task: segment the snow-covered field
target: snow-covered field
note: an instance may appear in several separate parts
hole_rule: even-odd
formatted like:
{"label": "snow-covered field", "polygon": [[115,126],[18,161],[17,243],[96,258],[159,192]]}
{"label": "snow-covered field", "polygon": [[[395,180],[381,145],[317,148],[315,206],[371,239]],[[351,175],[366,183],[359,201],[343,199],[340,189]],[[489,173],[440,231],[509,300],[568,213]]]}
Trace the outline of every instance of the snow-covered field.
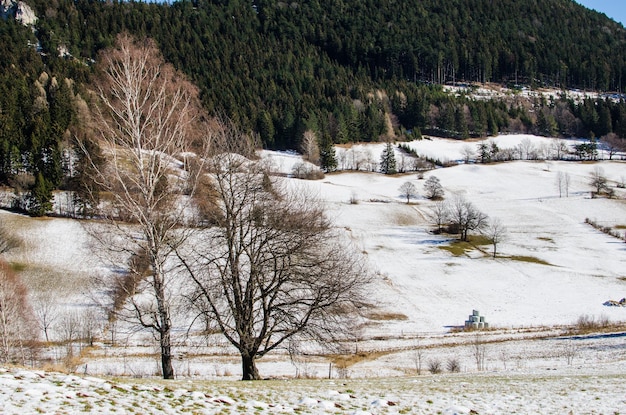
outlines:
{"label": "snow-covered field", "polygon": [[0,370],[0,404],[4,414],[29,414],[38,413],[61,414],[89,413],[100,414],[294,414],[475,414],[617,414],[626,412],[626,399],[623,388],[624,376],[609,373],[584,375],[568,372],[549,372],[523,375],[497,373],[461,374],[397,378],[326,380],[302,380],[249,382],[231,381],[157,381],[115,380],[22,370]]}
{"label": "snow-covered field", "polygon": [[[294,362],[280,353],[259,360],[261,374],[273,377],[293,377],[297,373],[332,380],[276,381],[249,384],[230,381],[240,374],[238,357],[227,347],[193,359],[181,356],[174,369],[182,379],[174,382],[107,380],[11,369],[0,372],[0,406],[5,413],[113,413],[290,413],[478,413],[483,414],[626,413],[626,333],[573,335],[567,329],[584,315],[597,321],[626,322],[626,307],[606,307],[602,303],[626,297],[626,243],[586,225],[585,218],[624,234],[626,227],[626,190],[616,187],[626,178],[626,162],[517,161],[487,165],[469,163],[427,172],[421,180],[413,173],[390,176],[361,172],[338,172],[317,181],[289,180],[298,186],[306,186],[326,202],[330,216],[366,255],[377,276],[370,295],[371,315],[354,345],[355,359],[346,368],[329,367],[329,358],[305,356]],[[89,297],[73,279],[83,280],[100,265],[88,251],[88,239],[79,223],[61,219],[33,220],[2,212],[2,219],[16,223],[27,247],[6,254],[9,261],[29,264],[55,281],[75,288],[59,290],[59,301],[65,305],[90,303]],[[406,181],[412,182],[423,196],[423,183],[431,174],[439,178],[448,199],[459,193],[491,218],[498,218],[507,229],[505,240],[498,247],[498,258],[491,258],[491,245],[470,249],[458,256],[445,249],[452,238],[431,234],[432,224],[428,217],[433,202],[419,196],[408,205],[398,189]],[[154,347],[129,340],[123,351],[103,344],[84,355],[77,372],[90,375],[153,375],[157,366]],[[434,139],[408,143],[420,154],[443,160],[461,160],[466,146],[477,146],[477,142]],[[616,192],[616,199],[591,198],[590,174],[599,165]],[[476,309],[494,329],[481,334],[456,331]],[[493,139],[501,149],[529,142],[546,147],[550,139],[528,136],[500,136]],[[265,153],[279,170],[288,173],[299,158],[293,154]],[[456,358],[462,373],[427,374],[430,362],[440,361],[443,369]],[[569,195],[560,197],[556,182],[560,172],[570,175]],[[365,149],[378,162],[383,144],[372,144]],[[484,352],[484,371],[477,371],[476,352]],[[31,275],[27,281],[35,289],[41,282],[41,278]],[[419,360],[422,374],[416,377]],[[123,355],[133,349],[133,356]]]}

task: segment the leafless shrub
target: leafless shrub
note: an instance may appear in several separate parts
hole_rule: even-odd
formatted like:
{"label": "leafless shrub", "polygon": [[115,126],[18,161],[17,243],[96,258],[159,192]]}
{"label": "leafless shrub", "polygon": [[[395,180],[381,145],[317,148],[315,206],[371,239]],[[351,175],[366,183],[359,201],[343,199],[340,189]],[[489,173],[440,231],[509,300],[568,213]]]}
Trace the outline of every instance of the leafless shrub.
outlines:
{"label": "leafless shrub", "polygon": [[292,365],[296,368],[296,373],[295,378],[303,378],[308,379],[313,377],[309,363],[307,359],[302,350],[302,345],[300,341],[296,340],[291,340],[288,344],[287,348]]}
{"label": "leafless shrub", "polygon": [[356,192],[352,192],[349,201],[349,203],[353,205],[359,204],[360,200]]}
{"label": "leafless shrub", "polygon": [[292,172],[293,177],[300,179],[309,180],[318,180],[324,178],[324,174],[320,168],[310,163],[298,162],[293,165]]}
{"label": "leafless shrub", "polygon": [[604,329],[610,326],[611,324],[609,317],[603,313],[597,320],[595,316],[587,314],[584,314],[579,316],[574,326],[580,332],[587,332],[597,330]]}
{"label": "leafless shrub", "polygon": [[442,364],[440,360],[435,358],[434,359],[430,359],[428,362],[428,369],[431,374],[438,374],[442,372]]}
{"label": "leafless shrub", "polygon": [[472,347],[473,355],[476,365],[477,371],[481,371],[485,370],[486,354],[486,345],[479,334],[477,334],[474,339]]}
{"label": "leafless shrub", "polygon": [[446,367],[447,371],[453,373],[457,373],[461,371],[461,367],[459,359],[455,357],[453,357],[448,359],[446,363]]}
{"label": "leafless shrub", "polygon": [[572,340],[568,340],[562,347],[560,351],[560,355],[566,359],[567,365],[572,365],[574,358],[578,355],[579,351],[579,347]]}

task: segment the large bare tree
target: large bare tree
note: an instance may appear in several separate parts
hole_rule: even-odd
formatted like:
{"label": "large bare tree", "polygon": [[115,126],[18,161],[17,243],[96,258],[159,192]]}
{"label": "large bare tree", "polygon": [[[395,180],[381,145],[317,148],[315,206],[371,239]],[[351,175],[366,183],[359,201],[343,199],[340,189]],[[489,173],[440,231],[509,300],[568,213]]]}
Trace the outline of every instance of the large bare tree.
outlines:
{"label": "large bare tree", "polygon": [[457,194],[453,199],[448,208],[449,221],[456,229],[460,236],[461,240],[466,241],[468,240],[468,233],[471,231],[483,229],[488,224],[487,215],[478,210],[474,205],[461,195]]}
{"label": "large bare tree", "polygon": [[[92,233],[101,244],[99,248],[108,251],[116,266],[126,270],[124,277],[112,279],[112,310],[120,316],[132,317],[136,323],[154,333],[160,347],[162,375],[166,379],[175,378],[172,363],[172,299],[170,258],[174,249],[184,241],[187,235],[184,226],[189,216],[188,196],[193,195],[197,177],[201,169],[188,169],[181,156],[188,153],[192,141],[198,139],[199,107],[196,89],[169,65],[165,63],[154,42],[148,39],[138,40],[123,34],[118,37],[115,46],[100,55],[96,88],[97,104],[92,108],[98,143],[107,162],[101,163],[91,162],[91,178],[109,199],[99,201],[99,216],[105,220]],[[90,157],[89,146],[83,145],[86,156]]]}
{"label": "large bare tree", "polygon": [[369,278],[362,255],[349,250],[328,219],[320,202],[274,178],[263,164],[231,152],[226,152],[215,157],[209,163],[213,198],[211,208],[205,209],[207,226],[200,241],[196,241],[180,257],[186,265],[194,287],[191,300],[208,326],[223,334],[242,356],[242,380],[260,379],[255,360],[280,347],[287,347],[287,341],[301,336],[329,342],[345,335],[358,319],[362,290]]}

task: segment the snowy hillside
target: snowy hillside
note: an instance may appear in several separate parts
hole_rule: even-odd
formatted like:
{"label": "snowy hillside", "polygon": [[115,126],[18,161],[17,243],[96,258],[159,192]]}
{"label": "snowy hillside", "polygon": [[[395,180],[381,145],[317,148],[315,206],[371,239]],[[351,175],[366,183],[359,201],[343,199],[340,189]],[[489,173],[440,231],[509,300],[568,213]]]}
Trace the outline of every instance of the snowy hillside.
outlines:
{"label": "snowy hillside", "polygon": [[[469,392],[471,378],[446,377],[438,391],[424,392],[423,401],[402,390],[427,387],[420,379],[394,382],[390,394],[375,395],[368,388],[388,388],[360,383],[350,392],[351,385],[300,384],[278,402],[257,397],[259,404],[238,402],[239,398],[225,398],[218,406],[198,406],[198,413],[230,412],[223,407],[231,399],[245,406],[240,411],[270,413],[267,404],[286,412],[301,408],[307,413],[341,411],[350,407],[350,413],[395,413],[404,407],[422,408],[412,413],[430,413],[457,408],[457,413],[575,413],[581,403],[602,395],[601,402],[593,402],[598,413],[626,411],[626,396],[601,375],[615,373],[618,385],[624,381],[626,350],[621,333],[610,336],[564,337],[563,327],[575,324],[582,316],[597,321],[626,322],[626,307],[608,307],[603,304],[626,297],[626,244],[623,240],[601,232],[585,222],[587,218],[624,236],[626,230],[626,191],[620,187],[626,177],[626,162],[515,161],[495,164],[462,163],[425,172],[422,179],[415,172],[389,176],[371,172],[335,172],[316,182],[286,178],[293,186],[307,186],[326,203],[331,218],[364,253],[377,277],[369,293],[369,318],[357,336],[355,355],[366,355],[339,371],[330,368],[333,378],[415,375],[416,349],[424,349],[423,371],[426,372],[426,360],[439,359],[444,363],[457,356],[462,372],[476,372],[472,348],[477,338],[474,333],[457,333],[472,310],[479,310],[493,329],[480,337],[491,342],[488,370],[521,375],[518,383],[529,390],[508,389],[499,392],[495,380],[482,380],[483,395]],[[91,302],[85,281],[102,265],[89,253],[88,239],[79,223],[65,219],[30,219],[1,211],[5,223],[12,223],[25,242],[23,247],[5,254],[8,261],[27,265],[23,276],[34,293],[43,286],[44,279],[63,307],[89,307]],[[498,218],[507,229],[496,258],[492,258],[490,245],[467,247],[460,253],[450,249],[454,236],[432,234],[434,225],[428,217],[435,202],[424,198],[423,184],[431,175],[439,179],[445,191],[444,200],[462,195],[491,219]],[[93,375],[154,375],[155,350],[145,338],[129,336],[123,350],[102,345],[83,357],[76,370]],[[239,362],[234,350],[214,344],[211,352],[177,362],[176,374],[193,378],[238,378]],[[292,377],[297,373],[313,377],[327,377],[329,360],[323,357],[304,357],[296,363],[280,352],[261,359],[258,367],[264,376]],[[434,139],[408,143],[418,154],[441,160],[463,160],[466,146],[477,147],[477,142]],[[28,397],[6,391],[28,380],[32,384],[57,384],[47,376],[0,373],[0,403]],[[617,196],[613,199],[591,197],[590,174],[600,166]],[[550,139],[529,136],[501,136],[494,139],[500,149],[531,142],[535,148],[548,147]],[[301,160],[297,155],[265,152],[278,170],[290,174],[292,166]],[[570,376],[575,397],[568,393],[557,400],[546,396],[558,392],[561,376]],[[399,190],[403,183],[412,182],[421,194],[408,203]],[[567,194],[559,194],[556,178],[567,172],[570,182]],[[590,394],[584,391],[591,375],[606,391]],[[545,399],[545,406],[526,406],[524,394],[537,393],[537,399]],[[82,381],[93,397],[105,386],[91,379]],[[535,374],[558,367],[558,381],[549,376],[533,383]],[[383,144],[363,146],[373,160],[379,160]],[[180,392],[192,407],[195,399],[207,400],[195,392]],[[503,394],[518,394],[521,404],[496,397]],[[565,361],[573,341],[576,341],[575,362]],[[225,393],[226,387],[210,385],[221,392],[205,392],[214,397]],[[328,397],[328,390],[357,397]],[[122,393],[110,384],[106,393]],[[55,411],[54,406],[41,406],[45,411]],[[182,408],[162,409],[170,414]],[[458,392],[464,399],[451,398]],[[396,409],[390,402],[402,402]]]}

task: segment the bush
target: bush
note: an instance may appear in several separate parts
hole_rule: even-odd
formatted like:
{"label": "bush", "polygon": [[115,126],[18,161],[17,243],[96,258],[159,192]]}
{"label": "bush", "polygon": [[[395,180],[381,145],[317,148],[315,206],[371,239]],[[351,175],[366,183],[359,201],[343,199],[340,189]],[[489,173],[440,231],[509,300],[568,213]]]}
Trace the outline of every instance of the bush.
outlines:
{"label": "bush", "polygon": [[318,180],[324,178],[324,173],[316,166],[310,163],[298,162],[293,166],[292,171],[292,176],[299,179],[310,180]]}
{"label": "bush", "polygon": [[442,365],[440,360],[436,359],[432,359],[428,361],[428,369],[431,374],[438,374],[442,372]]}
{"label": "bush", "polygon": [[452,373],[456,373],[460,372],[461,368],[458,358],[454,357],[449,359],[448,360],[446,366],[447,370]]}

